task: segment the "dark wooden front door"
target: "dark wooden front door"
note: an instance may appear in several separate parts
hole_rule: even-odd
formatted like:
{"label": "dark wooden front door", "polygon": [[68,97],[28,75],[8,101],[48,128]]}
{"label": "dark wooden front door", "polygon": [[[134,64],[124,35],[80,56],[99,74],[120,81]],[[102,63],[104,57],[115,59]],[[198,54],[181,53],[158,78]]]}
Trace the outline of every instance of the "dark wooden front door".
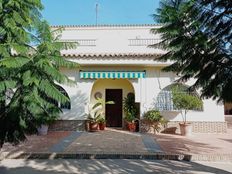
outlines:
{"label": "dark wooden front door", "polygon": [[114,104],[106,104],[106,108],[105,106],[106,112],[106,126],[109,127],[122,127],[122,89],[106,89],[106,102],[109,101],[114,101]]}

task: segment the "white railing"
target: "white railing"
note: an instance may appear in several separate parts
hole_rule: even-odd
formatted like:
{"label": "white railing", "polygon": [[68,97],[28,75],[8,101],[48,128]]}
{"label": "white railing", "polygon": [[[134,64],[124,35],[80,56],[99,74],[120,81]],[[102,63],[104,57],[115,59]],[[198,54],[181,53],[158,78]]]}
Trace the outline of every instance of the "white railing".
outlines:
{"label": "white railing", "polygon": [[161,40],[159,39],[129,39],[129,46],[147,46],[159,43]]}
{"label": "white railing", "polygon": [[63,42],[67,42],[74,43],[78,44],[78,46],[96,46],[96,39],[67,39],[63,40],[63,39],[59,41]]}

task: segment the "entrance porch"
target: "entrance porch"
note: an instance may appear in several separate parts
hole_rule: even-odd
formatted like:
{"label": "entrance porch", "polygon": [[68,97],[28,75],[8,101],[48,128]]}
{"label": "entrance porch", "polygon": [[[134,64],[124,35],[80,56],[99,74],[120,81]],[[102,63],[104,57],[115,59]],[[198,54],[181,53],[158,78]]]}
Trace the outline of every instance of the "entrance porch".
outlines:
{"label": "entrance porch", "polygon": [[136,95],[133,86],[129,80],[125,79],[100,79],[95,81],[93,86],[92,88],[90,100],[90,109],[96,102],[97,98],[103,98],[106,102],[108,101],[112,101],[115,103],[113,104],[107,104],[102,108],[103,110],[103,115],[105,116],[106,122],[106,126],[109,127],[123,127],[124,123],[123,118],[125,117],[125,113],[123,111],[123,100],[127,95],[128,93],[132,93]]}

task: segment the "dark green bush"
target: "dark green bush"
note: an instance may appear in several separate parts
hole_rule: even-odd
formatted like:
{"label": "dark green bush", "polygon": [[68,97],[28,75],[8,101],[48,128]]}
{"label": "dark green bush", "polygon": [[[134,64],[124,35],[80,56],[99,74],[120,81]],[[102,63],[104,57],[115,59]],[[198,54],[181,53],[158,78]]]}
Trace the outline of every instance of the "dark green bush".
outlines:
{"label": "dark green bush", "polygon": [[149,110],[151,111],[147,111],[144,115],[144,119],[145,119],[152,122],[158,122],[163,118],[159,111],[157,110]]}

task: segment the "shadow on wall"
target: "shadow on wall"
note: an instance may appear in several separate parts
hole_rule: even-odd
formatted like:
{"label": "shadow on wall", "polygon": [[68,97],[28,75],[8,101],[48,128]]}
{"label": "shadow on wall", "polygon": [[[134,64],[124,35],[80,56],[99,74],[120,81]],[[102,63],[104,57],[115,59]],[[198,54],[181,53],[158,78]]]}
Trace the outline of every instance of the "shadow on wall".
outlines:
{"label": "shadow on wall", "polygon": [[[161,115],[166,119],[170,121],[175,119],[176,117],[180,116],[181,112],[179,111],[178,111],[166,110],[168,111],[164,110],[159,112],[161,113]],[[152,108],[147,109],[149,110],[154,109],[158,109],[156,108],[157,102],[157,97],[156,97],[153,99]]]}
{"label": "shadow on wall", "polygon": [[228,174],[231,173],[223,169],[220,169],[213,167],[193,162],[178,161],[150,160],[125,160],[127,159],[113,160],[110,159],[106,160],[72,160],[62,159],[60,160],[20,160],[20,162],[13,160],[5,160],[0,166],[0,173],[12,173],[22,174],[27,173],[36,174],[40,174],[41,172],[45,174],[77,173],[112,173],[147,173],[184,173],[188,174],[193,173],[213,173]]}
{"label": "shadow on wall", "polygon": [[181,115],[180,111],[161,111],[161,114],[165,119],[170,120],[174,120],[180,113]]}
{"label": "shadow on wall", "polygon": [[79,90],[78,90],[76,94],[70,97],[71,103],[71,110],[64,110],[62,116],[61,116],[63,120],[82,120],[86,119],[87,115],[88,114],[86,108],[87,110],[87,103],[88,99],[87,95],[83,93]]}

